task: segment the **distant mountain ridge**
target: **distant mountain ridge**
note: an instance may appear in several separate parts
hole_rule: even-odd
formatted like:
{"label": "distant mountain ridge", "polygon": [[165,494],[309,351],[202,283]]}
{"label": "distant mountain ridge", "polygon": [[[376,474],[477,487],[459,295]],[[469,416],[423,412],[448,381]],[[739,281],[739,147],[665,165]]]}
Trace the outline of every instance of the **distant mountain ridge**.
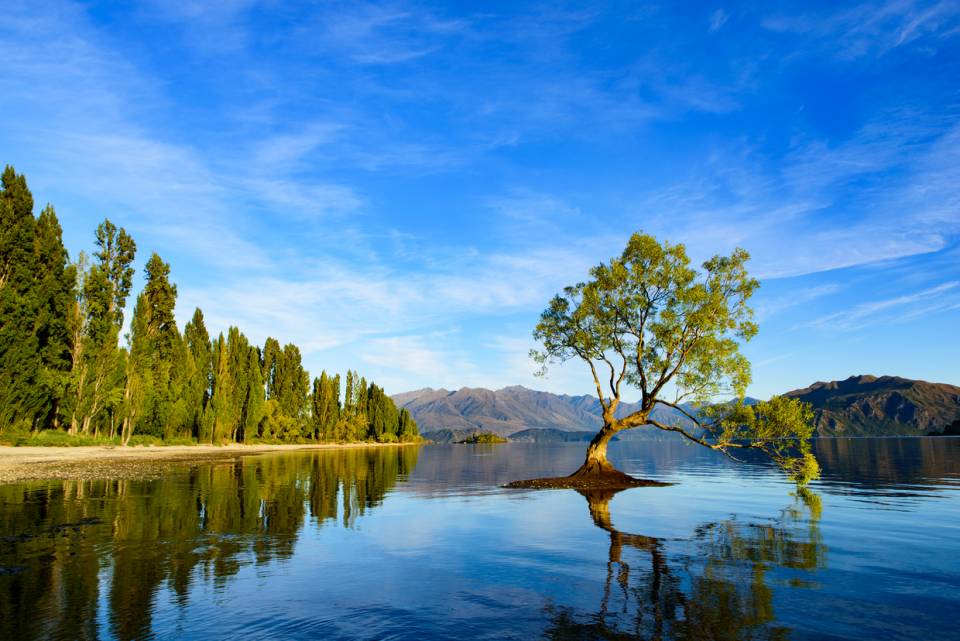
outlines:
{"label": "distant mountain ridge", "polygon": [[818,382],[806,388],[789,392],[784,395],[813,404],[815,411],[815,422],[818,436],[888,436],[903,435],[918,436],[941,430],[960,417],[960,387],[942,383],[935,383],[892,376],[857,375],[841,381]]}
{"label": "distant mountain ridge", "polygon": [[[554,442],[584,439],[585,435],[572,432],[595,432],[601,425],[601,407],[596,397],[588,395],[559,395],[512,385],[496,391],[482,388],[463,388],[455,391],[427,388],[393,395],[394,403],[412,413],[424,435],[438,441],[459,440],[477,431],[487,431],[524,441],[536,440]],[[890,376],[858,375],[841,381],[821,382],[784,394],[813,404],[818,436],[877,436],[922,435],[941,430],[960,417],[960,387]],[[676,410],[659,405],[654,416],[690,426],[690,421]],[[652,429],[626,431],[626,438],[649,438],[678,437]],[[622,403],[618,410],[620,417],[639,409],[639,403]]]}
{"label": "distant mountain ridge", "polygon": [[[563,431],[596,431],[602,424],[600,404],[596,397],[585,395],[579,396],[559,395],[518,386],[513,386],[495,390],[480,388],[463,388],[455,391],[427,388],[391,396],[399,408],[405,408],[413,414],[422,434],[447,430],[457,434],[488,431],[505,437],[526,429],[553,429]],[[666,407],[657,407],[655,416],[686,425],[691,423],[680,412]],[[639,403],[621,403],[617,415],[622,417],[639,409]]]}

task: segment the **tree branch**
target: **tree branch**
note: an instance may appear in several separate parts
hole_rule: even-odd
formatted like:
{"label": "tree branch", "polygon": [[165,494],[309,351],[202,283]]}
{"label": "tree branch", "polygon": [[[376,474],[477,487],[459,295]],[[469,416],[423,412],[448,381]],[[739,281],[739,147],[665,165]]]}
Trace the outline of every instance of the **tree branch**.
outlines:
{"label": "tree branch", "polygon": [[605,401],[600,380],[595,367],[591,359],[589,358],[577,348],[573,348],[577,355],[589,365],[595,384],[598,396],[598,399],[605,412],[609,411],[609,406]]}
{"label": "tree branch", "polygon": [[665,431],[677,432],[687,439],[693,442],[716,451],[719,451],[733,460],[738,460],[725,449],[729,447],[744,448],[748,448],[753,446],[747,444],[729,443],[711,443],[691,434],[679,426],[666,425],[652,419],[648,419],[647,423]]}
{"label": "tree branch", "polygon": [[698,418],[688,412],[680,406],[676,404],[667,401],[656,399],[655,404],[659,403],[670,407],[678,411],[695,423],[698,427],[702,428],[709,427],[702,424]]}

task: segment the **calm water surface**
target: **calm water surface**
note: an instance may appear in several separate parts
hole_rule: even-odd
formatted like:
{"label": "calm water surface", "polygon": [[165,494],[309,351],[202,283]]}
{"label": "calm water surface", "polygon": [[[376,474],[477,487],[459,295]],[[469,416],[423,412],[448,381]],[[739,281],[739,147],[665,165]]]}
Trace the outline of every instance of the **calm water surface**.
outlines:
{"label": "calm water surface", "polygon": [[583,445],[439,446],[278,454],[186,467],[158,481],[112,480],[0,485],[0,639],[336,639],[539,639],[960,639],[960,439],[824,440],[816,446],[825,474],[810,496],[793,496],[791,486],[760,463],[736,464],[714,453],[671,443],[615,443],[610,456],[627,472],[676,483],[671,487],[634,489],[614,495],[500,489],[502,483],[521,478],[570,472],[582,459]]}

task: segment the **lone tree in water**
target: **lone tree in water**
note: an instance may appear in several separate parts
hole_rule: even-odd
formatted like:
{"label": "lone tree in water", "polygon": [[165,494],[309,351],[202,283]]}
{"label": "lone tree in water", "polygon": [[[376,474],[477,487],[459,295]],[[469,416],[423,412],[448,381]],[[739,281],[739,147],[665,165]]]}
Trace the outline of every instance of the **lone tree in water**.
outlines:
{"label": "lone tree in water", "polygon": [[[579,359],[588,364],[602,409],[603,426],[590,443],[584,464],[570,477],[522,481],[513,485],[532,487],[626,487],[647,483],[616,470],[607,459],[607,446],[613,436],[624,430],[644,426],[678,433],[691,442],[732,456],[738,450],[748,448],[763,452],[800,484],[817,477],[820,470],[811,452],[812,412],[806,404],[779,396],[753,405],[744,405],[744,393],[750,381],[750,363],[740,352],[740,345],[758,333],[748,301],[759,285],[747,272],[748,253],[739,248],[729,256],[717,256],[704,263],[702,272],[691,267],[683,244],[660,243],[652,236],[636,233],[630,239],[622,255],[590,270],[591,280],[565,288],[543,313],[533,335],[544,348],[530,352],[545,373],[547,364]],[[640,391],[640,409],[626,416],[617,415],[623,392],[628,387]],[[673,413],[653,412],[660,405],[673,409]],[[736,397],[731,402],[715,403],[717,397]]]}

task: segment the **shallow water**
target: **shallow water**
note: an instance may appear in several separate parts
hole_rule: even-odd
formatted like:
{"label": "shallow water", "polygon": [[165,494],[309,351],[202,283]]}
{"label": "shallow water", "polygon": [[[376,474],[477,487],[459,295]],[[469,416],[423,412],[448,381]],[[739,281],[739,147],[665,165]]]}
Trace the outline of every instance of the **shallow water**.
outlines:
{"label": "shallow water", "polygon": [[626,472],[676,483],[666,488],[639,488],[613,495],[501,489],[508,480],[570,472],[582,459],[583,445],[438,446],[272,454],[182,468],[162,479],[28,483],[0,486],[0,639],[164,638],[561,639],[960,639],[960,439],[823,440],[816,447],[825,472],[809,496],[793,496],[791,486],[760,462],[735,463],[714,453],[675,443],[614,443],[610,457]]}

